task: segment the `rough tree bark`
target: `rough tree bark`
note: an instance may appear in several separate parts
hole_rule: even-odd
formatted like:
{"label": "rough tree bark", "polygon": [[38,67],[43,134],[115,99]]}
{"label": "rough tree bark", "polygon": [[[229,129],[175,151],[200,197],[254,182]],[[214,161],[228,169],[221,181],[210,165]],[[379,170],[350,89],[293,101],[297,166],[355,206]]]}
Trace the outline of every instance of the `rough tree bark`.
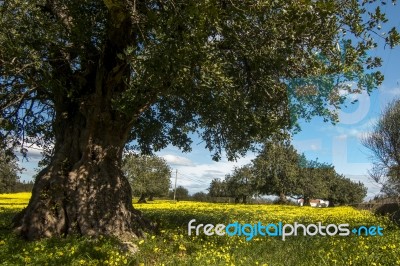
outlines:
{"label": "rough tree bark", "polygon": [[142,235],[142,229],[148,225],[139,211],[133,209],[130,185],[120,169],[123,150],[130,127],[127,118],[114,112],[110,109],[105,97],[101,97],[94,94],[87,99],[88,103],[84,106],[78,107],[71,103],[60,104],[54,126],[56,142],[55,153],[49,166],[40,172],[35,182],[29,205],[14,219],[16,230],[29,240],[37,239],[42,237],[61,236],[73,233],[90,236],[107,235],[113,235],[123,240]]}

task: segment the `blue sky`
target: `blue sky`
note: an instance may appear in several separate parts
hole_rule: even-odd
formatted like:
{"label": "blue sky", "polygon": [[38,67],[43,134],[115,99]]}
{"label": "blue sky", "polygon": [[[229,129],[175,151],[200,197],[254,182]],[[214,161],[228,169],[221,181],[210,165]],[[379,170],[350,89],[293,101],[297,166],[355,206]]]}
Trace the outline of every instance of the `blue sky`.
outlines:
{"label": "blue sky", "polygon": [[[383,65],[379,70],[386,76],[383,84],[369,96],[365,94],[357,95],[358,103],[350,105],[340,111],[340,122],[335,125],[324,123],[318,116],[308,123],[301,123],[302,131],[294,136],[293,143],[297,150],[304,153],[308,159],[317,159],[321,162],[325,162],[333,164],[338,172],[345,175],[353,180],[363,182],[368,188],[368,198],[372,197],[379,192],[379,186],[369,179],[368,171],[371,167],[370,152],[362,146],[360,140],[367,132],[371,131],[373,125],[380,115],[389,101],[400,97],[400,72],[398,66],[400,62],[400,46],[393,50],[382,46],[375,50],[371,51],[371,55],[383,57]],[[188,188],[191,193],[202,191],[206,192],[210,182],[214,177],[223,179],[225,175],[231,172],[235,166],[239,166],[249,163],[256,155],[251,153],[235,162],[228,162],[225,157],[219,162],[212,161],[210,152],[205,149],[203,144],[195,144],[201,141],[194,140],[191,153],[184,154],[174,147],[169,147],[156,154],[165,158],[173,170],[173,181],[175,177],[175,170],[178,169],[178,184]],[[30,160],[19,162],[27,170],[21,174],[22,180],[30,180],[35,173],[35,168],[40,157],[40,149],[29,149]],[[381,10],[386,11],[392,26],[400,26],[400,7],[388,4]]]}

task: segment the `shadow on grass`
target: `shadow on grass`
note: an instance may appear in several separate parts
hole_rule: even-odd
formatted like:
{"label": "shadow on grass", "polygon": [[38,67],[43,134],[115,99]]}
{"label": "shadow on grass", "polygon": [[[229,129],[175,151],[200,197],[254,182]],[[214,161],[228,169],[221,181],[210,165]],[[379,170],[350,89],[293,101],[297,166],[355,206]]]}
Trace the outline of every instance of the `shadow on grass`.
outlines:
{"label": "shadow on grass", "polygon": [[[101,237],[97,239],[91,239],[72,235],[64,238],[60,237],[56,237],[35,241],[27,241],[14,233],[11,227],[12,218],[18,213],[18,210],[8,210],[2,209],[0,212],[0,259],[1,265],[110,265],[132,265],[136,264],[134,259],[124,255],[120,248],[120,241],[109,237]],[[117,262],[117,264],[112,263]]]}

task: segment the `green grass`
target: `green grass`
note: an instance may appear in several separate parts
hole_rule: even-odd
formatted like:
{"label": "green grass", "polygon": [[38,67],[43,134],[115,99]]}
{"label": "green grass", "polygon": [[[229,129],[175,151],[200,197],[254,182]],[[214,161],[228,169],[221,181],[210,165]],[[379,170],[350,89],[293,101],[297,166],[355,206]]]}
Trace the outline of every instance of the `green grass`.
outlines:
{"label": "green grass", "polygon": [[[143,211],[146,216],[159,224],[160,234],[148,234],[146,239],[134,240],[140,251],[133,255],[124,253],[117,241],[111,238],[101,238],[94,240],[73,236],[49,239],[33,242],[28,242],[13,234],[9,227],[12,217],[18,212],[19,208],[10,208],[11,204],[24,205],[23,199],[15,200],[10,193],[7,197],[0,195],[0,265],[197,265],[340,265],[400,265],[400,229],[385,218],[378,218],[367,212],[353,209],[349,207],[341,207],[330,209],[315,209],[306,207],[265,205],[241,205],[180,202],[173,204],[167,201],[157,201],[146,204],[135,204],[135,207]],[[369,237],[349,236],[339,236],[329,237],[317,236],[313,237],[307,236],[289,237],[284,241],[277,237],[257,237],[247,242],[244,237],[212,236],[187,236],[187,222],[192,219],[196,219],[197,223],[230,223],[236,221],[243,223],[255,223],[260,220],[264,223],[282,221],[289,223],[300,221],[307,223],[348,223],[353,226],[366,225],[379,225],[384,227],[384,236]]]}

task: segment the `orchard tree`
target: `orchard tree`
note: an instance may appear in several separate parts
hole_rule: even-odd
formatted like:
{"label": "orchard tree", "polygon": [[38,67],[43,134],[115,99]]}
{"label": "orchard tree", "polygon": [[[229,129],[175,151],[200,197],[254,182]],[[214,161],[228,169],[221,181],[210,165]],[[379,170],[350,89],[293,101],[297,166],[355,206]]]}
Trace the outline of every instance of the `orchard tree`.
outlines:
{"label": "orchard tree", "polygon": [[371,150],[374,165],[372,170],[370,172],[371,177],[377,182],[382,185],[382,192],[390,196],[400,196],[400,100],[396,100],[389,104],[376,124],[372,132],[363,139],[363,145]]}
{"label": "orchard tree", "polygon": [[256,178],[253,172],[252,166],[249,164],[243,166],[239,168],[235,168],[232,174],[229,174],[225,176],[226,191],[228,196],[235,198],[235,203],[239,203],[240,198],[242,199],[242,203],[247,203],[247,199],[255,194],[256,194]]}
{"label": "orchard tree", "polygon": [[205,202],[209,201],[209,194],[206,193],[201,191],[202,192],[197,192],[192,195],[191,198],[196,201]]}
{"label": "orchard tree", "polygon": [[149,197],[149,200],[153,200],[153,196],[160,196],[167,195],[171,184],[170,178],[171,176],[171,169],[163,158],[153,155],[152,156],[146,155],[140,155],[130,154],[123,158],[123,170],[132,188],[133,195],[140,196],[138,203],[142,203],[146,202],[146,197]]}
{"label": "orchard tree", "polygon": [[173,199],[174,193],[175,195],[175,199],[179,201],[180,200],[185,200],[189,198],[189,190],[182,186],[177,186],[175,193],[173,190],[171,194]]}
{"label": "orchard tree", "polygon": [[212,180],[208,189],[210,197],[226,197],[228,194],[225,180],[221,180],[216,178]]}
{"label": "orchard tree", "polygon": [[[198,134],[217,161],[224,151],[229,159],[234,159],[281,130],[293,127],[298,119],[318,115],[335,123],[337,116],[337,107],[344,101],[345,93],[369,92],[382,82],[382,75],[373,68],[382,64],[379,59],[366,56],[367,51],[375,47],[378,37],[393,47],[400,40],[396,29],[385,28],[386,17],[379,7],[379,1],[305,1],[147,0],[30,0],[0,0],[0,139],[18,145],[33,143],[43,147],[50,147],[47,166],[38,174],[29,204],[15,219],[15,228],[28,239],[73,234],[96,236],[102,234],[128,239],[142,234],[142,228],[146,225],[140,213],[133,208],[131,188],[121,169],[122,156],[126,143],[133,143],[143,154],[159,150],[170,144],[190,152],[191,136]],[[357,88],[346,87],[347,80],[356,81]],[[383,37],[378,34],[383,30],[388,33]]]}
{"label": "orchard tree", "polygon": [[367,195],[367,189],[363,183],[359,182],[355,182],[341,175],[335,174],[335,177],[331,181],[329,185],[329,189],[328,198],[330,206],[331,206],[337,203],[342,205],[345,204],[354,204],[361,203]]}
{"label": "orchard tree", "polygon": [[304,198],[305,201],[304,205],[309,205],[309,199],[314,198],[328,199],[330,207],[333,207],[335,203],[342,204],[353,204],[362,202],[367,193],[367,190],[363,183],[359,182],[355,182],[337,173],[333,165],[325,163],[321,163],[316,160],[304,161],[304,157],[302,156],[299,172],[300,173],[299,188],[300,195]]}
{"label": "orchard tree", "polygon": [[328,198],[329,192],[329,176],[327,179],[327,174],[331,173],[333,168],[332,166],[325,163],[321,163],[316,160],[307,160],[304,155],[300,155],[299,172],[298,195],[301,195],[304,200],[304,205],[310,205],[310,199],[321,198]]}
{"label": "orchard tree", "polygon": [[287,201],[287,196],[298,195],[299,177],[298,171],[299,165],[299,155],[288,139],[283,140],[272,140],[265,143],[262,150],[252,162],[257,182],[257,189],[261,194],[268,195],[275,195],[279,196],[279,201],[283,203]]}

